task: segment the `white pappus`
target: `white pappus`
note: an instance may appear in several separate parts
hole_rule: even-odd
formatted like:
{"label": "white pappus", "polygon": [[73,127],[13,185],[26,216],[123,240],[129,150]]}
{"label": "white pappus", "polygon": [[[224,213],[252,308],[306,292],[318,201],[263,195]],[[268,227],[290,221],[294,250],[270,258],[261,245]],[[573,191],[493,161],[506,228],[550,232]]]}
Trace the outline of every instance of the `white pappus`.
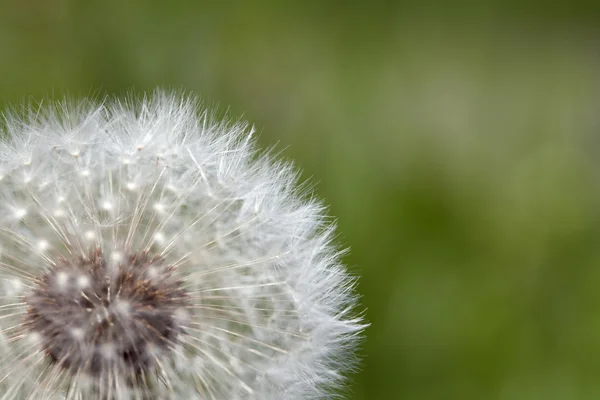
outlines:
{"label": "white pappus", "polygon": [[341,251],[333,244],[334,227],[320,202],[307,197],[293,166],[257,151],[248,124],[217,121],[191,97],[158,91],[138,101],[68,102],[4,119],[4,138],[0,143],[0,399],[224,399],[322,399],[334,396],[346,373],[356,365],[354,351],[365,324],[356,311],[355,281],[340,262]]}

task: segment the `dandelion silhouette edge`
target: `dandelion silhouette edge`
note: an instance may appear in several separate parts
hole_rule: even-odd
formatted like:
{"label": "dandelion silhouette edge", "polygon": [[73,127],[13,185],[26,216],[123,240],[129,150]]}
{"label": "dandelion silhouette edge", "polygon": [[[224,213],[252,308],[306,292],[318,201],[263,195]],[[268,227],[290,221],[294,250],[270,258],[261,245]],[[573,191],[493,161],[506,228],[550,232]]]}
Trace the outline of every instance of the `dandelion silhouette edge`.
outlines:
{"label": "dandelion silhouette edge", "polygon": [[331,396],[356,364],[354,351],[365,324],[356,312],[355,282],[339,259],[342,252],[333,244],[334,228],[321,202],[304,196],[294,166],[257,151],[248,124],[218,121],[191,96],[157,91],[141,100],[68,103],[6,118],[0,152],[0,386],[1,399],[129,399],[168,398],[233,399],[319,399]]}

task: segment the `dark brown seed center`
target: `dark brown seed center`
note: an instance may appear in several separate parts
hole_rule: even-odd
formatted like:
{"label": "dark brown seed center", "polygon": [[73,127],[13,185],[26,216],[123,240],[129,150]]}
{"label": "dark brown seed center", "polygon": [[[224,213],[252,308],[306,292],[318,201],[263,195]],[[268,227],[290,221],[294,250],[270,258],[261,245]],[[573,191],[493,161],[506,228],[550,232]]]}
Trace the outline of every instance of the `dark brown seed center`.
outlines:
{"label": "dark brown seed center", "polygon": [[42,346],[51,362],[75,373],[83,372],[93,376],[115,368],[123,374],[133,377],[151,368],[158,357],[171,349],[184,329],[179,317],[186,312],[187,296],[179,281],[172,274],[173,267],[165,264],[161,258],[142,253],[126,254],[120,262],[108,263],[102,251],[98,248],[86,256],[73,261],[64,259],[38,280],[36,288],[27,299],[29,307],[25,325],[30,332],[39,334]]}

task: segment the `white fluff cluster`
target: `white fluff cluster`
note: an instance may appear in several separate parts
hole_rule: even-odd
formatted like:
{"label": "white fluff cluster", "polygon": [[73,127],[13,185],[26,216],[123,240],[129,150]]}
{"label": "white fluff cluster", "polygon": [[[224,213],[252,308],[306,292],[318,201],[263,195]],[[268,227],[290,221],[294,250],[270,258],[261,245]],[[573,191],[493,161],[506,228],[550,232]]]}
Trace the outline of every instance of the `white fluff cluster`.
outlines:
{"label": "white fluff cluster", "polygon": [[340,253],[332,243],[334,230],[318,200],[303,198],[293,166],[256,152],[248,125],[218,122],[200,110],[195,99],[159,92],[140,101],[68,104],[18,117],[7,117],[0,149],[0,399],[329,399],[354,363],[354,349],[364,325],[355,312],[354,283],[339,260]]}

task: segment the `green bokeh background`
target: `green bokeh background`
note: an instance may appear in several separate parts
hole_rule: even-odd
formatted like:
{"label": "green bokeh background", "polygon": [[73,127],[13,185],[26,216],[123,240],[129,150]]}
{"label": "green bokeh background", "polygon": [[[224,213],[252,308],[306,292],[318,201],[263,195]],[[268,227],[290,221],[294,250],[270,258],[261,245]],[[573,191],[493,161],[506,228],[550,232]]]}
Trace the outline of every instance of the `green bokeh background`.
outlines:
{"label": "green bokeh background", "polygon": [[580,2],[487,1],[307,2],[230,2],[113,0],[99,1],[10,0],[2,3],[0,19],[0,103],[12,105],[46,97],[117,94],[163,87],[187,90],[256,124],[263,146],[278,145],[286,158],[294,159],[339,219],[340,242],[352,248],[346,262],[361,278],[359,288],[370,326],[362,351],[365,363],[352,378],[346,394],[348,399],[600,399],[600,29],[599,6]]}

